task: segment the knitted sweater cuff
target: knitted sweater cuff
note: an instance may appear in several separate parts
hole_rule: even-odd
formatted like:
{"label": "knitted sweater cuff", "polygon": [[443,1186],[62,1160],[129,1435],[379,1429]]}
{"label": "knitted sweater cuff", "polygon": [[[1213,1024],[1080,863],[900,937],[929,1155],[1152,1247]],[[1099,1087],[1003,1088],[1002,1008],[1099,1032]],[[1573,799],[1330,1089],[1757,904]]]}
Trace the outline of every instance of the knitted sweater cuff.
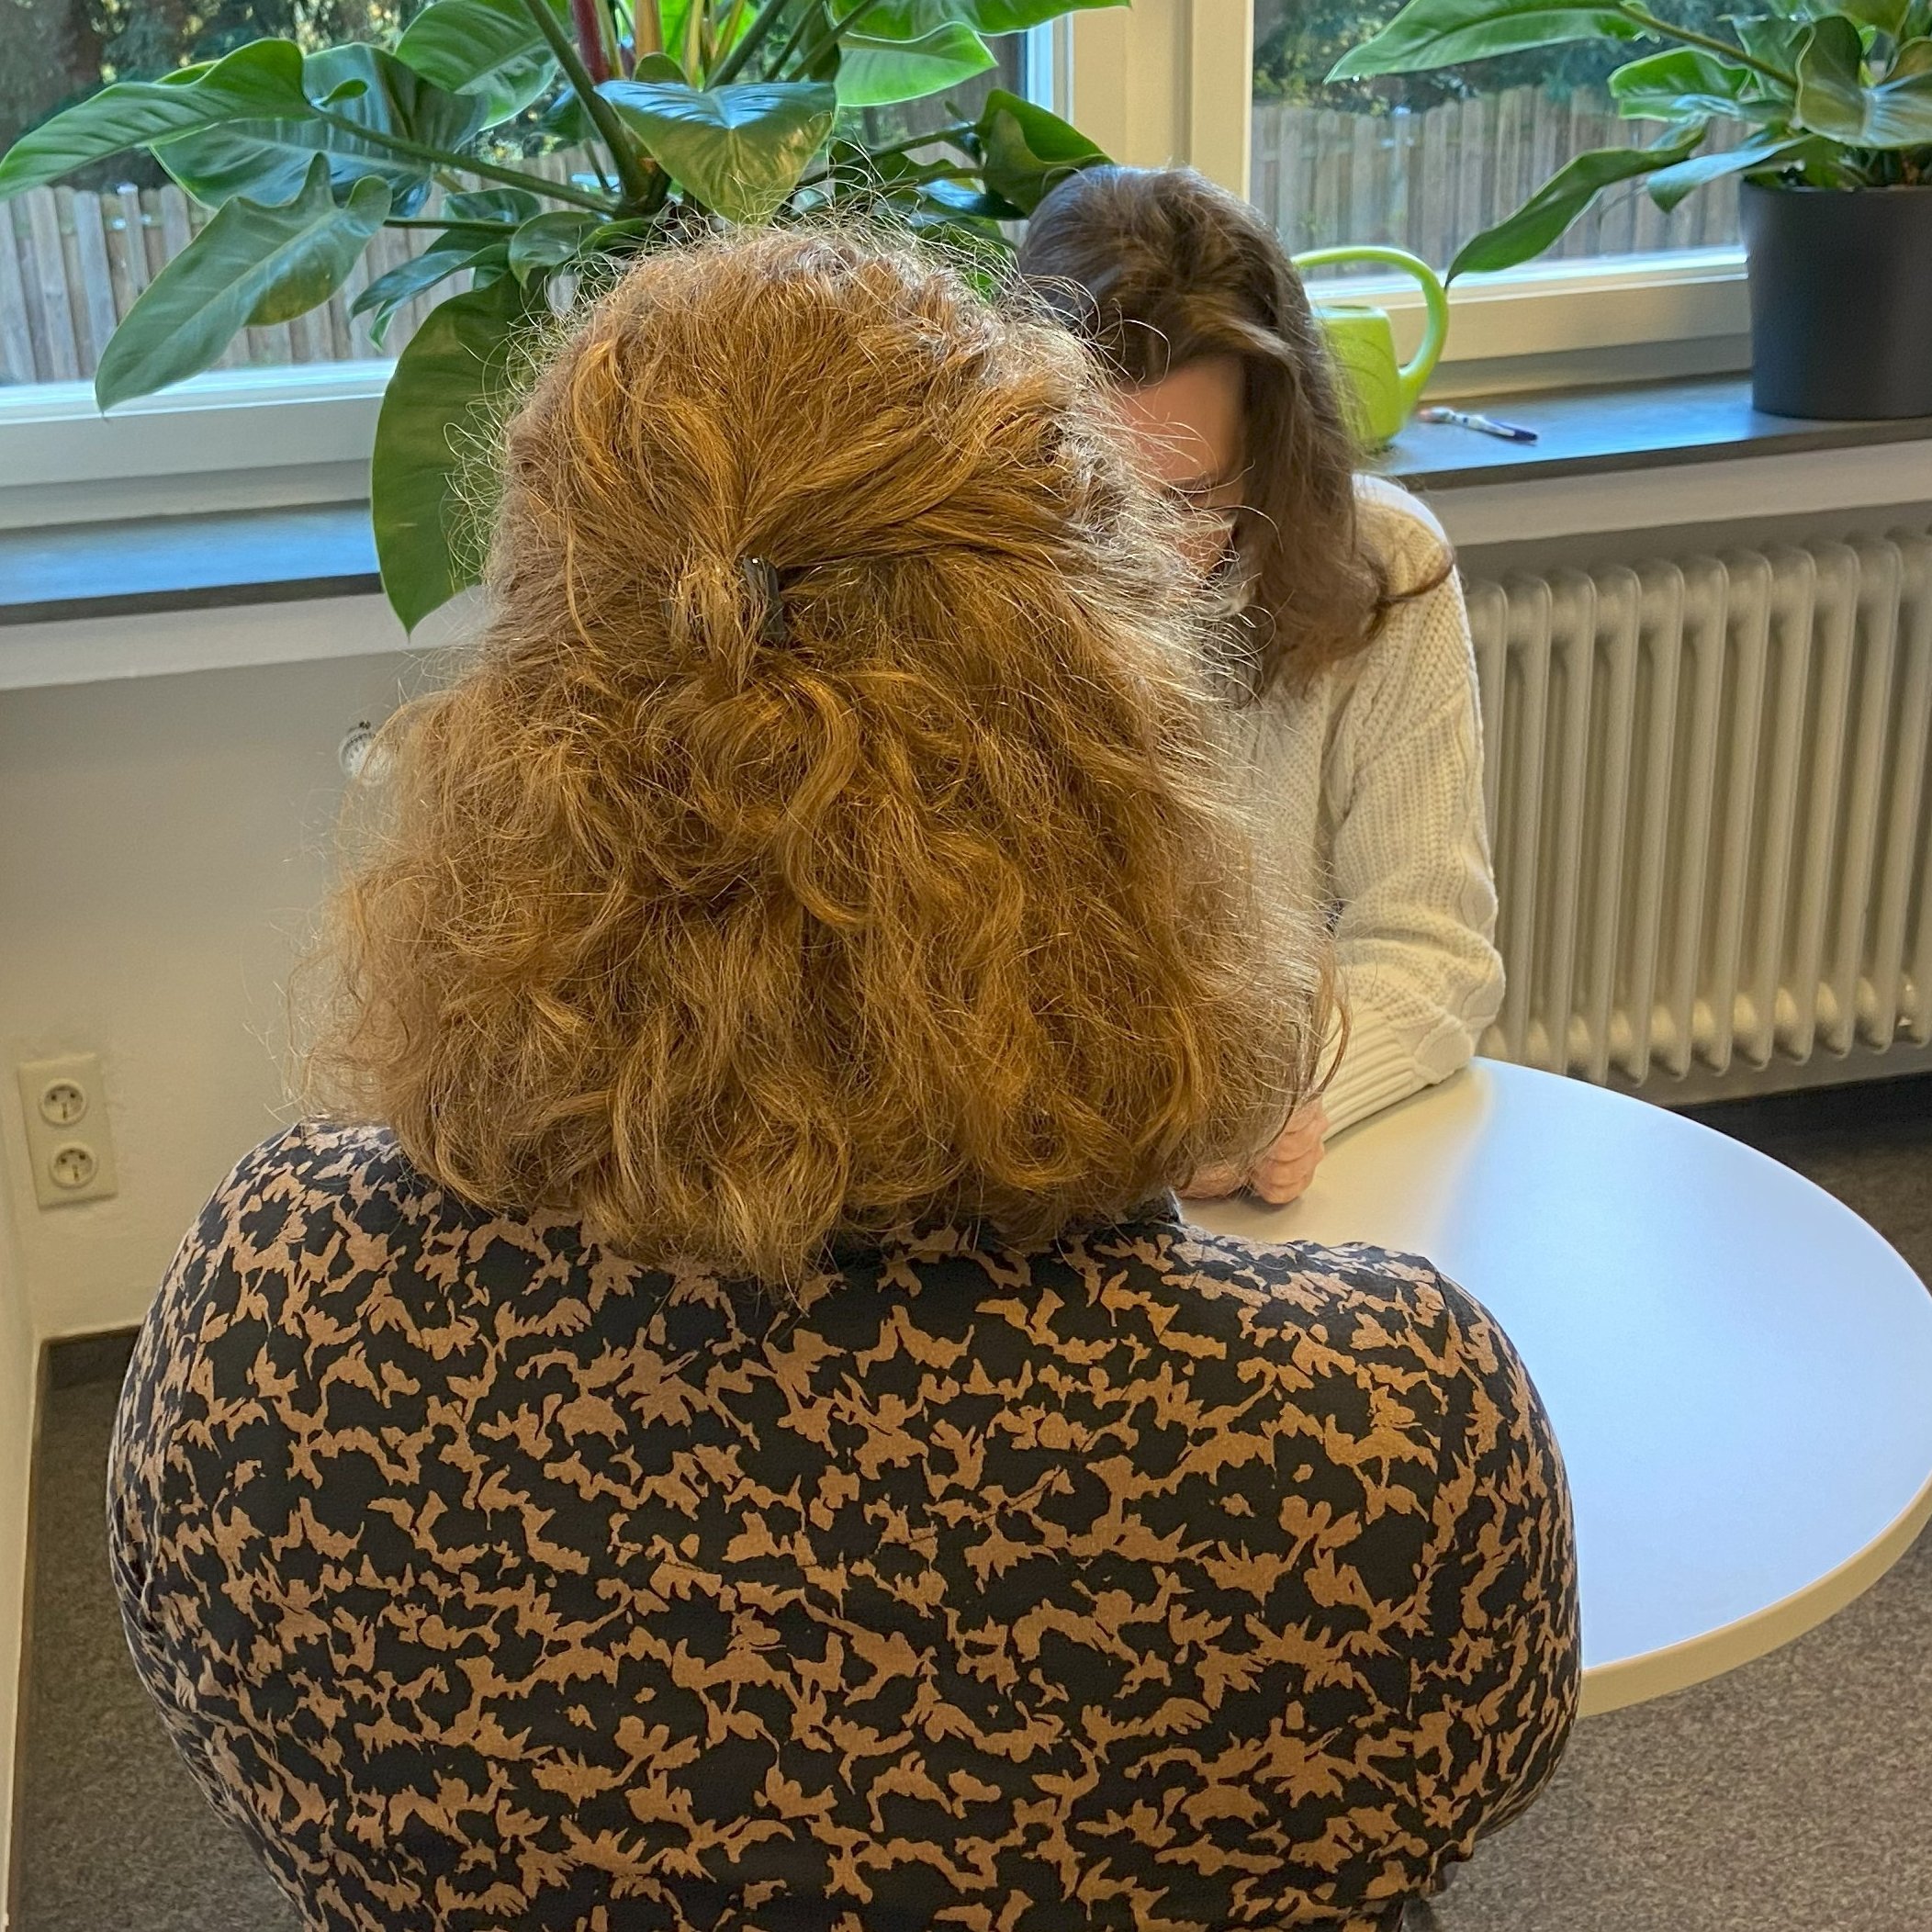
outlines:
{"label": "knitted sweater cuff", "polygon": [[1332,1135],[1432,1083],[1419,1064],[1415,1055],[1382,1014],[1360,1005],[1352,1010],[1350,1033],[1344,1057],[1322,1099]]}

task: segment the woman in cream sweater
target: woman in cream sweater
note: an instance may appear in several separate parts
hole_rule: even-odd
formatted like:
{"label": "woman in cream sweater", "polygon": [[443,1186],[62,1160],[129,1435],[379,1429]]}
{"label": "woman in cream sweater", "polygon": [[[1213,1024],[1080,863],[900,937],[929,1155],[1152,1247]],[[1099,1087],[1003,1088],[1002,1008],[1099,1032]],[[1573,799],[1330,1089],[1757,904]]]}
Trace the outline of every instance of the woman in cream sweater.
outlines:
{"label": "woman in cream sweater", "polygon": [[1191,171],[1104,167],[1068,178],[1031,218],[1020,266],[1061,316],[1100,352],[1145,466],[1191,514],[1199,564],[1219,581],[1241,646],[1233,668],[1261,811],[1294,883],[1329,901],[1351,1025],[1334,1077],[1250,1171],[1202,1174],[1192,1191],[1209,1195],[1246,1185],[1271,1201],[1292,1200],[1308,1186],[1328,1135],[1453,1073],[1469,1059],[1500,1004],[1504,975],[1493,941],[1497,904],[1484,819],[1477,676],[1467,622],[1447,542],[1429,511],[1397,487],[1353,474],[1353,452],[1308,300],[1280,242],[1255,210]]}

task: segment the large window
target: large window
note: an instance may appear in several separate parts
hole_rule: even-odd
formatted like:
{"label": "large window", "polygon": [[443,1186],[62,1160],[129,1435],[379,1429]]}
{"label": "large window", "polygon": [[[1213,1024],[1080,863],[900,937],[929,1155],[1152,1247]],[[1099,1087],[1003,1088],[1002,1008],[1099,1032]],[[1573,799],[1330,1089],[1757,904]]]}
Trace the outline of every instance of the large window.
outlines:
{"label": "large window", "polygon": [[[1253,197],[1296,251],[1352,242],[1398,243],[1444,267],[1466,239],[1510,212],[1569,156],[1588,147],[1646,140],[1655,129],[1615,118],[1603,84],[1621,51],[1585,43],[1432,73],[1331,86],[1324,78],[1341,54],[1391,17],[1400,0],[1138,0],[994,41],[1000,66],[951,101],[872,114],[965,113],[995,83],[1057,107],[1122,160],[1190,160]],[[94,420],[84,386],[116,322],[208,217],[145,157],[122,155],[70,182],[0,203],[0,522],[37,514],[30,490],[137,472],[125,434]],[[1485,286],[1460,284],[1450,355],[1484,381],[1604,380],[1640,365],[1735,367],[1745,323],[1735,253],[1735,185],[1719,183],[1663,215],[1638,185],[1604,196],[1541,263]],[[268,33],[317,48],[342,39],[391,40],[427,0],[0,0],[0,144],[111,79],[157,76]],[[372,418],[382,370],[449,284],[400,309],[383,342],[351,309],[365,283],[427,242],[431,231],[386,230],[327,307],[275,328],[243,331],[215,371],[154,403],[180,409],[330,395],[338,412],[365,397]],[[183,471],[230,461],[252,469],[292,463],[288,437],[264,438],[262,417],[227,444],[213,411],[191,438],[171,429]],[[503,129],[502,160],[563,177],[585,162],[529,116]],[[10,424],[55,421],[73,420],[73,458],[51,430],[33,446],[60,456],[42,476]],[[1672,14],[1695,25],[1718,21],[1734,0],[1678,0]],[[140,456],[160,475],[169,462],[158,444]],[[1392,282],[1391,306],[1403,312],[1408,293]],[[92,514],[76,495],[61,514]]]}
{"label": "large window", "polygon": [[[36,189],[0,204],[0,387],[89,380],[113,328],[166,263],[186,247],[209,215],[145,155],[118,156],[52,187]],[[253,39],[279,35],[313,50],[344,39],[390,43],[426,0],[0,0],[0,150],[48,116],[114,80],[159,78],[191,62],[215,59]],[[433,304],[466,285],[461,276],[406,304],[379,340],[368,317],[351,313],[366,285],[430,243],[429,230],[388,228],[376,237],[339,293],[325,305],[289,322],[242,331],[217,365],[226,370],[393,358]],[[1029,37],[1011,34],[993,42],[1000,65],[959,91],[955,98],[867,114],[896,133],[944,122],[957,107],[971,116],[994,85],[1027,92]],[[587,167],[588,156],[545,132],[534,109],[498,130],[498,158],[560,181]]]}
{"label": "large window", "polygon": [[[1567,159],[1589,148],[1644,144],[1657,136],[1657,124],[1620,119],[1603,85],[1610,70],[1633,57],[1630,48],[1584,42],[1433,73],[1329,84],[1324,78],[1342,54],[1394,16],[1400,0],[1255,0],[1250,194],[1293,250],[1368,242],[1402,246],[1443,269],[1465,241],[1512,212]],[[1737,199],[1735,181],[1702,189],[1667,216],[1636,184],[1600,197],[1545,258],[1612,257],[1724,246],[1737,239]],[[1692,26],[1716,22],[1734,0],[1679,0],[1673,16]],[[1729,146],[1740,129],[1720,129],[1711,146]]]}

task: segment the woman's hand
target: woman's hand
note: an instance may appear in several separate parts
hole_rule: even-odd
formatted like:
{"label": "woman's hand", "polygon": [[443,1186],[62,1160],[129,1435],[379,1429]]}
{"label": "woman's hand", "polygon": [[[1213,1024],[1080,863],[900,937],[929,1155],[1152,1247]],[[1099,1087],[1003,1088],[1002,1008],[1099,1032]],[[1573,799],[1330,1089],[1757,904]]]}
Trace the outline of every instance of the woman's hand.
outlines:
{"label": "woman's hand", "polygon": [[1320,1100],[1308,1102],[1292,1117],[1275,1143],[1258,1158],[1249,1184],[1253,1192],[1270,1204],[1282,1205],[1297,1200],[1306,1191],[1323,1155],[1329,1122]]}
{"label": "woman's hand", "polygon": [[1257,1159],[1251,1174],[1244,1175],[1232,1167],[1211,1168],[1195,1176],[1181,1191],[1184,1197],[1194,1199],[1223,1198],[1246,1187],[1272,1205],[1285,1205],[1299,1197],[1306,1190],[1323,1154],[1328,1118],[1320,1099],[1309,1102],[1292,1117],[1275,1143]]}

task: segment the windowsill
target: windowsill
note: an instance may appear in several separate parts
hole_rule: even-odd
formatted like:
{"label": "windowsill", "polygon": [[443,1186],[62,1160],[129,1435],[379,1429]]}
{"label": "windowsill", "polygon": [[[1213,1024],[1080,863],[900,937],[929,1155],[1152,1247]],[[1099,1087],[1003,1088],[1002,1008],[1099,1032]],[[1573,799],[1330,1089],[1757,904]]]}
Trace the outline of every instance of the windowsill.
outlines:
{"label": "windowsill", "polygon": [[1722,460],[1932,441],[1932,417],[1865,421],[1796,419],[1762,413],[1751,407],[1749,376],[1730,376],[1607,388],[1584,389],[1458,401],[1456,407],[1538,432],[1535,444],[1521,444],[1455,425],[1412,423],[1373,467],[1431,493],[1466,487],[1664,468]]}
{"label": "windowsill", "polygon": [[[1461,405],[1539,432],[1538,444],[1522,446],[1455,426],[1413,424],[1373,466],[1428,494],[1458,542],[1494,541],[1490,529],[1523,537],[1550,534],[1548,482],[1666,472],[1700,465],[1725,465],[1707,478],[1690,478],[1704,506],[1696,516],[1666,514],[1664,490],[1646,483],[1654,524],[1758,513],[1762,508],[1729,489],[1741,466],[1768,475],[1771,458],[1819,458],[1823,453],[1887,452],[1892,457],[1872,503],[1932,498],[1932,419],[1854,422],[1801,421],[1759,414],[1750,407],[1748,378],[1732,376],[1497,399]],[[0,531],[0,627],[376,595],[379,586],[365,504],[344,503]],[[1593,509],[1578,528],[1634,527],[1644,519],[1605,524],[1606,511]],[[1533,497],[1543,507],[1541,523],[1521,517]],[[1465,519],[1480,503],[1490,513]]]}
{"label": "windowsill", "polygon": [[142,614],[171,611],[372,594],[381,590],[366,503],[354,502],[0,531],[0,626]]}

